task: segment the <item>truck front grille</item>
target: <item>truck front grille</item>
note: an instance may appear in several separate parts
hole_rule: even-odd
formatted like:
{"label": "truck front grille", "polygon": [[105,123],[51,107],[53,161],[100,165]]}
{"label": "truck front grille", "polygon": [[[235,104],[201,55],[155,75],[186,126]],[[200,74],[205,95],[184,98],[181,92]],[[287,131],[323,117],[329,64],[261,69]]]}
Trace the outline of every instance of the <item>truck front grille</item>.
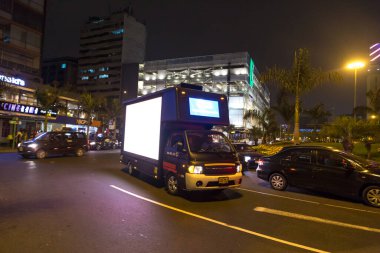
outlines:
{"label": "truck front grille", "polygon": [[235,174],[236,172],[236,166],[233,164],[223,165],[219,165],[207,164],[206,166],[205,164],[204,173],[206,175],[220,175]]}

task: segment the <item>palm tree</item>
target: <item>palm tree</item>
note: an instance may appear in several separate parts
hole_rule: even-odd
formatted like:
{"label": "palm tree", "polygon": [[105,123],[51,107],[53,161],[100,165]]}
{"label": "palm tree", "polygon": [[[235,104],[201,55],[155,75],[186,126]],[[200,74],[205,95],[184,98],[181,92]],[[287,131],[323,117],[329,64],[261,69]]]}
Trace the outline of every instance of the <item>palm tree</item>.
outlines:
{"label": "palm tree", "polygon": [[89,131],[89,127],[91,126],[93,118],[95,117],[96,112],[97,112],[101,109],[103,104],[104,104],[104,100],[98,97],[93,96],[91,93],[85,92],[80,95],[79,101],[81,108],[82,111],[86,114],[87,126],[87,131],[86,133],[88,137]]}
{"label": "palm tree", "polygon": [[[289,100],[289,93],[285,89],[281,88],[276,100],[276,105],[272,106],[271,108],[279,114],[283,120],[286,125],[290,126],[294,116],[294,104],[290,103]],[[286,134],[288,134],[288,127],[286,129]]]}
{"label": "palm tree", "polygon": [[317,126],[327,122],[329,117],[331,116],[331,112],[325,109],[325,107],[323,103],[320,103],[310,109],[306,110],[305,109],[305,113],[311,117],[314,129],[313,130],[314,134],[316,134],[316,132]]}
{"label": "palm tree", "polygon": [[295,53],[292,67],[289,69],[283,69],[275,66],[266,70],[260,77],[262,82],[272,82],[285,89],[295,96],[294,113],[294,134],[293,138],[295,144],[298,144],[300,136],[299,129],[300,122],[299,118],[300,110],[300,96],[304,93],[321,84],[327,81],[337,81],[342,79],[341,75],[336,72],[324,72],[318,68],[313,68],[310,64],[309,50],[301,48],[295,51]]}
{"label": "palm tree", "polygon": [[122,107],[119,99],[112,99],[109,103],[105,103],[102,105],[101,114],[103,120],[101,121],[106,122],[113,120],[115,123],[116,126],[116,121],[120,118],[122,110]]}
{"label": "palm tree", "polygon": [[56,111],[63,108],[64,107],[63,105],[59,103],[59,99],[60,93],[59,89],[55,86],[45,86],[37,88],[34,95],[41,109],[45,111],[44,125],[44,129],[45,133],[47,131],[47,127],[48,117],[51,116],[50,112],[55,111]]}
{"label": "palm tree", "polygon": [[254,126],[254,122],[257,121],[259,126],[262,128],[263,132],[263,139],[262,143],[265,144],[267,140],[267,136],[272,134],[277,131],[278,127],[277,128],[277,123],[275,120],[275,116],[273,112],[270,108],[266,108],[261,114],[259,111],[255,110],[249,110],[245,112],[244,117],[243,115],[244,120],[249,120],[251,121],[251,125]]}

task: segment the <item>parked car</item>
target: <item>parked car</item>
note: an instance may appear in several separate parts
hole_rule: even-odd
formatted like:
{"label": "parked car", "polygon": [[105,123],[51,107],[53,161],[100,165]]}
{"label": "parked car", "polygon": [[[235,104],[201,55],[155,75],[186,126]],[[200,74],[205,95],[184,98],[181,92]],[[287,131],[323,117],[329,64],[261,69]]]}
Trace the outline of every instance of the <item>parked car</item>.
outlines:
{"label": "parked car", "polygon": [[121,141],[120,143],[117,139],[113,139],[105,136],[101,134],[98,134],[95,138],[89,141],[89,145],[91,150],[101,150],[112,149],[116,149],[121,147]]}
{"label": "parked car", "polygon": [[57,155],[74,154],[77,156],[83,156],[88,149],[87,142],[86,134],[81,132],[68,132],[63,131],[59,132],[46,132],[39,135],[32,140],[24,141],[18,145],[18,153],[25,158],[29,157],[34,156],[39,159],[43,159],[49,155]]}
{"label": "parked car", "polygon": [[366,160],[357,156],[338,150],[330,148],[318,146],[293,146],[289,147],[285,147],[278,153],[272,156],[263,157],[258,161],[257,176],[262,179],[268,181],[273,189],[282,191],[286,189],[288,185],[305,188],[308,188],[333,194],[343,196],[361,199],[367,204],[376,207],[380,207],[380,165],[373,161]]}
{"label": "parked car", "polygon": [[233,145],[238,154],[240,162],[241,162],[243,171],[245,171],[251,169],[256,169],[257,167],[257,162],[259,158],[263,156],[263,155],[256,151],[256,149],[252,146],[245,143],[233,143]]}

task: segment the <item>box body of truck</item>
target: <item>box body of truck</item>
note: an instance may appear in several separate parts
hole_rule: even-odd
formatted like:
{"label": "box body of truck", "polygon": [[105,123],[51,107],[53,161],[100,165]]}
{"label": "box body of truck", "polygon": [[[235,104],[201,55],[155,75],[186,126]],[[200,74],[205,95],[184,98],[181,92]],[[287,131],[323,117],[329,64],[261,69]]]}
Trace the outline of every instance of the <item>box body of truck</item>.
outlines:
{"label": "box body of truck", "polygon": [[209,130],[214,126],[229,126],[228,103],[225,95],[217,94],[179,87],[173,87],[124,102],[125,113],[124,136],[120,159],[122,163],[126,164],[130,174],[141,173],[165,183],[169,193],[175,194],[182,190],[192,191],[201,190],[212,190],[239,187],[242,179],[241,166],[235,151],[228,140],[221,132]]}

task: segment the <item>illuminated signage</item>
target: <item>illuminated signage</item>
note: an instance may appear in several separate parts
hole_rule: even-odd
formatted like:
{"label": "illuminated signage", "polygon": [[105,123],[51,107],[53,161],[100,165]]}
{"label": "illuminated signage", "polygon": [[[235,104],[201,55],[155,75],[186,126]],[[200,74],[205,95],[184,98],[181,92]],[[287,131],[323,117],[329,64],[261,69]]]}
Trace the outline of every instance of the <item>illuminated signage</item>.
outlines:
{"label": "illuminated signage", "polygon": [[45,115],[47,114],[52,117],[56,117],[57,113],[57,112],[50,111],[46,112],[46,110],[42,110],[42,109],[38,107],[20,104],[5,102],[1,102],[0,105],[0,110],[2,111],[6,111],[19,113],[31,115]]}
{"label": "illuminated signage", "polygon": [[249,72],[249,85],[252,87],[254,84],[254,63],[251,57],[250,61]]}
{"label": "illuminated signage", "polygon": [[25,86],[25,81],[21,79],[7,76],[3,75],[0,75],[0,81],[2,81],[12,84],[20,86]]}
{"label": "illuminated signage", "polygon": [[218,118],[220,117],[219,112],[219,106],[218,101],[209,100],[196,98],[189,97],[189,99],[190,115],[194,116],[198,116],[209,117]]}

